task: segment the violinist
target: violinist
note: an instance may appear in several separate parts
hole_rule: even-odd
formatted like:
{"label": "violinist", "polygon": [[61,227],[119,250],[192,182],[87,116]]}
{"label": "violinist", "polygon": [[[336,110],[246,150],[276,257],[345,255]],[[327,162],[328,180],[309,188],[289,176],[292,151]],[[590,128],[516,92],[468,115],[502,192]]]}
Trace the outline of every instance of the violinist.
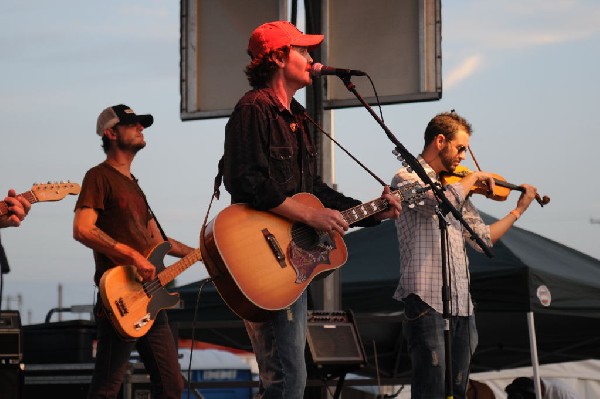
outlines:
{"label": "violinist", "polygon": [[[437,202],[430,190],[423,205],[405,209],[396,220],[400,257],[400,279],[394,298],[404,303],[404,312],[406,320],[403,324],[403,333],[407,341],[412,364],[411,398],[445,398],[445,351],[442,294],[442,274],[441,235],[437,216],[435,212]],[[465,243],[469,243],[474,249],[481,251],[478,245],[470,240],[470,235],[452,215],[448,214],[447,266],[449,285],[450,331],[452,355],[452,386],[454,397],[465,399],[471,358],[478,341],[472,303],[469,290],[469,274]],[[436,115],[429,123],[424,134],[424,149],[418,160],[434,182],[439,182],[442,172],[453,172],[465,158],[472,130],[470,122],[453,111]],[[446,186],[445,195],[453,206],[462,213],[464,219],[489,247],[503,236],[527,209],[537,194],[535,186],[520,185],[522,191],[515,208],[503,218],[488,226],[483,221],[468,196],[474,185],[487,187],[492,194],[496,182],[492,174],[477,170]],[[405,183],[418,181],[423,184],[417,175],[403,167],[393,177],[392,188]]]}

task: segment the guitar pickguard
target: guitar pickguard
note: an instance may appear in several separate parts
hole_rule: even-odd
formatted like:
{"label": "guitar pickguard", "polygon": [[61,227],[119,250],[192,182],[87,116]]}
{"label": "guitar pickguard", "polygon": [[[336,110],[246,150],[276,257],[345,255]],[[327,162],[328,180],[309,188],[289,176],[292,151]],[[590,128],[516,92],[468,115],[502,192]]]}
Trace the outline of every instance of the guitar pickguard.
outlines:
{"label": "guitar pickguard", "polygon": [[315,268],[320,264],[330,264],[330,254],[332,250],[336,248],[335,242],[328,233],[319,232],[303,224],[294,224],[292,227],[292,238],[288,250],[288,255],[297,277],[295,283],[299,284],[303,283],[310,278]]}

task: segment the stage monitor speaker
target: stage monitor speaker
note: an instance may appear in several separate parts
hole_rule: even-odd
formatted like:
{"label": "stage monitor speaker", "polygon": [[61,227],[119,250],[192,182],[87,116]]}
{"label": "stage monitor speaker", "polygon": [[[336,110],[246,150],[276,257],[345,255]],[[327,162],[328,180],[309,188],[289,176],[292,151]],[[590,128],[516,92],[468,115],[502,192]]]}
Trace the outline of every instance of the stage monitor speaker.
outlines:
{"label": "stage monitor speaker", "polygon": [[366,362],[365,352],[351,313],[340,311],[309,311],[307,329],[307,345],[306,354],[308,371],[311,377],[322,377],[338,376],[363,367]]}
{"label": "stage monitor speaker", "polygon": [[21,332],[21,323],[19,311],[9,310],[4,310],[0,312],[0,363],[5,364],[18,364],[22,359]]}

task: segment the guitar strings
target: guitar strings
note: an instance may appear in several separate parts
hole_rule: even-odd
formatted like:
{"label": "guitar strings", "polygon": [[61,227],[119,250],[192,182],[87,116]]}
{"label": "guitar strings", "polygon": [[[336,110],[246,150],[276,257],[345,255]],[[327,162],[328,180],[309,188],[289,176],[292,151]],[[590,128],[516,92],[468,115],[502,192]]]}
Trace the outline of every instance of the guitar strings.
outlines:
{"label": "guitar strings", "polygon": [[[145,301],[140,303],[139,299],[146,297],[150,297],[156,293],[163,286],[158,275],[153,281],[142,283],[143,289],[133,290],[130,294],[123,298],[128,308],[130,313],[146,305]],[[167,270],[183,269],[187,266],[188,267],[195,263],[196,259],[192,260],[194,256],[187,256],[163,271],[161,273]]]}

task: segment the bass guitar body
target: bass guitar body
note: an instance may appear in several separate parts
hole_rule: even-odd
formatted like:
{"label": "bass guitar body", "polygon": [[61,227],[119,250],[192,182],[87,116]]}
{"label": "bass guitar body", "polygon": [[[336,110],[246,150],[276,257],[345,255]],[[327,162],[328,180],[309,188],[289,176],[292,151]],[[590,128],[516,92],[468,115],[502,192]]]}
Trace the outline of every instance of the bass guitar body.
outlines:
{"label": "bass guitar body", "polygon": [[[103,304],[112,323],[119,334],[126,338],[138,338],[146,334],[153,324],[158,312],[162,309],[173,307],[178,303],[180,298],[178,293],[169,293],[160,283],[158,279],[142,284],[137,279],[137,274],[134,266],[116,266],[105,272],[100,280],[100,292]],[[164,242],[154,247],[147,259],[156,267],[157,273],[165,269],[164,258],[171,247],[170,243]]]}
{"label": "bass guitar body", "polygon": [[[218,291],[225,302],[236,314],[244,319],[254,321],[264,321],[269,317],[270,312],[288,307],[300,296],[315,276],[335,270],[347,261],[347,248],[340,234],[318,231],[304,224],[292,222],[273,213],[255,210],[244,204],[233,204],[222,211],[209,223],[201,236],[200,248],[205,265]],[[302,193],[294,195],[294,199],[314,208],[323,208],[322,204],[313,194]]]}

